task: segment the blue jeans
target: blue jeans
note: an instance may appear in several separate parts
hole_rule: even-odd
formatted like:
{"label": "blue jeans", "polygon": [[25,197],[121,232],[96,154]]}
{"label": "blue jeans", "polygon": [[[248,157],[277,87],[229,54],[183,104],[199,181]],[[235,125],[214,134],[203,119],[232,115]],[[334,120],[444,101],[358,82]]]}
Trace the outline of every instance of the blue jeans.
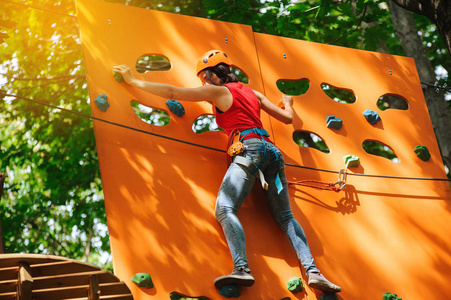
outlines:
{"label": "blue jeans", "polygon": [[[277,147],[270,143],[262,140],[253,138],[243,141],[247,149],[241,155],[250,157],[255,165],[259,167],[264,174],[269,187],[264,193],[272,213],[278,225],[287,236],[292,247],[295,251],[307,274],[311,272],[320,272],[316,267],[308,245],[306,236],[301,226],[294,217],[292,213],[284,168],[285,166],[283,155]],[[215,214],[218,221],[222,227],[233,259],[234,267],[247,269],[249,268],[247,259],[245,241],[245,236],[243,228],[237,216],[239,210],[251,191],[253,186],[256,181],[258,173],[252,174],[252,171],[244,166],[232,162],[225,175],[218,193],[216,204]],[[279,194],[275,183],[275,177],[278,172],[284,189]]]}

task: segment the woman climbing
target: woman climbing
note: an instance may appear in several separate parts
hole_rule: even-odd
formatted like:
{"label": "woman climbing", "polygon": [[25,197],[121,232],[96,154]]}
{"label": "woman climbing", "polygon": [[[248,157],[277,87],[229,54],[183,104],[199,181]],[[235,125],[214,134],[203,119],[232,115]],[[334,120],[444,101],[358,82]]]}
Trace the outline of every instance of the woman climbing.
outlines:
{"label": "woman climbing", "polygon": [[250,193],[258,177],[264,188],[264,193],[273,215],[280,227],[287,236],[292,247],[295,251],[308,277],[308,286],[326,292],[340,292],[341,288],[327,280],[320,272],[316,266],[310,251],[304,231],[292,214],[284,167],[284,159],[282,154],[269,138],[269,134],[263,128],[260,118],[260,110],[262,109],[271,116],[284,123],[290,124],[293,118],[292,97],[282,95],[283,109],[272,103],[261,93],[239,83],[236,75],[230,72],[231,61],[224,52],[217,50],[208,51],[197,63],[197,75],[204,85],[197,88],[185,88],[166,84],[144,81],[135,78],[127,65],[114,66],[113,71],[122,75],[126,83],[144,90],[152,94],[168,99],[175,99],[183,101],[210,101],[214,107],[216,122],[235,142],[228,151],[233,157],[219,190],[216,203],[215,214],[223,229],[233,260],[234,268],[232,274],[219,277],[214,281],[216,287],[232,284],[247,286],[253,285],[255,281],[249,269],[246,252],[244,230],[237,216],[238,211]]}

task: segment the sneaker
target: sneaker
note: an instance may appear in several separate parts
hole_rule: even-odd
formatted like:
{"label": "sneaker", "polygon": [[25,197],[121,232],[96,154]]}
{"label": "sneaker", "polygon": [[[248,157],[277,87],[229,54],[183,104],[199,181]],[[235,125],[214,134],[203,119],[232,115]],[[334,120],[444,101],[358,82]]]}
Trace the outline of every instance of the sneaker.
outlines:
{"label": "sneaker", "polygon": [[325,278],[322,274],[318,273],[309,273],[308,275],[309,279],[308,282],[308,286],[315,289],[328,293],[336,293],[341,291],[341,287],[338,286],[332,283]]}
{"label": "sneaker", "polygon": [[254,277],[251,275],[250,271],[247,271],[242,268],[238,268],[240,269],[234,269],[233,272],[229,275],[222,276],[215,279],[214,282],[215,287],[220,288],[223,286],[228,285],[234,284],[237,285],[246,286],[248,287],[253,285],[255,281]]}

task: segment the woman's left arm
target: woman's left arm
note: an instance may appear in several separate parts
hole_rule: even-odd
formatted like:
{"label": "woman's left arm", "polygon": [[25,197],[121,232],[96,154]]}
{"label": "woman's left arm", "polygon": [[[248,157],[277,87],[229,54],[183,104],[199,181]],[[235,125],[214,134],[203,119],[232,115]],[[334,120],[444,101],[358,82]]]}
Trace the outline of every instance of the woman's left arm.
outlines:
{"label": "woman's left arm", "polygon": [[292,108],[293,100],[291,96],[282,95],[282,99],[284,106],[284,108],[279,107],[270,101],[261,93],[257,91],[254,91],[261,104],[261,108],[267,113],[271,116],[282,122],[286,124],[291,124],[293,120],[294,113]]}

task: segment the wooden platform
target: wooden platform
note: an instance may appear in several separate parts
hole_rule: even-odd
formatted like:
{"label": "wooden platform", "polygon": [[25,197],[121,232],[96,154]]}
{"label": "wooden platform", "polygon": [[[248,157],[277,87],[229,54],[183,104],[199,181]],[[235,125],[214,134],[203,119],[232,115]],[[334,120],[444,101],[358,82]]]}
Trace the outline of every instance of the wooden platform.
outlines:
{"label": "wooden platform", "polygon": [[92,300],[104,299],[131,300],[133,297],[128,287],[114,275],[110,272],[90,264],[75,260],[57,256],[33,254],[0,254],[0,300],[13,299],[19,299],[23,300],[32,299],[63,299]]}

